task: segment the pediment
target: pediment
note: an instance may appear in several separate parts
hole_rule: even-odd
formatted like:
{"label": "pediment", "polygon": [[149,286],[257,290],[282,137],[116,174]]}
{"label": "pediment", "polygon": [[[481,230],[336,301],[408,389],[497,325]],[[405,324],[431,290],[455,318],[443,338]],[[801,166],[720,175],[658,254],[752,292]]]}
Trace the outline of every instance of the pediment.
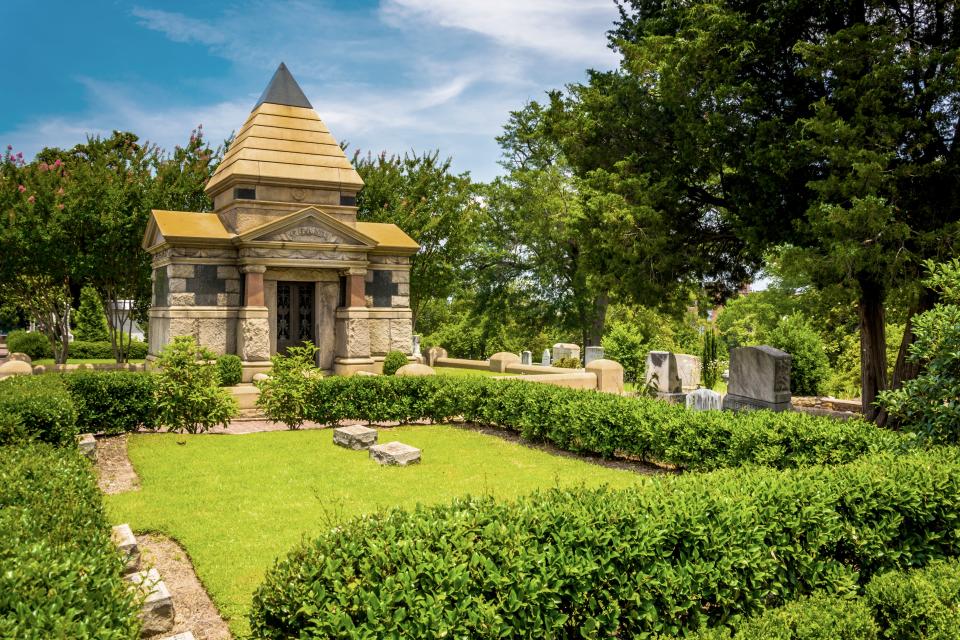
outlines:
{"label": "pediment", "polygon": [[274,242],[347,246],[376,246],[374,241],[355,229],[341,222],[315,207],[310,207],[247,231],[240,235],[238,239],[241,243]]}

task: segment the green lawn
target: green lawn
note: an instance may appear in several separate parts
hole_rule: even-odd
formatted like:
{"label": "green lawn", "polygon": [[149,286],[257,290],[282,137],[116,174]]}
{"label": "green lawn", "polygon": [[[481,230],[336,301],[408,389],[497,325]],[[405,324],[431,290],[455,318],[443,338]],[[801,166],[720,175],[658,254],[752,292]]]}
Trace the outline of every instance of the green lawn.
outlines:
{"label": "green lawn", "polygon": [[334,526],[338,520],[395,505],[412,507],[418,503],[440,503],[468,493],[508,498],[555,486],[611,484],[620,488],[640,481],[642,476],[553,455],[479,433],[446,426],[414,426],[380,431],[380,442],[399,440],[423,449],[423,463],[405,468],[381,468],[368,459],[367,451],[351,451],[332,445],[332,431],[288,431],[235,436],[151,434],[130,436],[129,455],[140,476],[143,490],[106,497],[108,512],[114,523],[129,522],[135,531],[159,531],[174,537],[186,548],[202,580],[236,636],[248,632],[246,617],[252,593],[273,561],[306,536]]}

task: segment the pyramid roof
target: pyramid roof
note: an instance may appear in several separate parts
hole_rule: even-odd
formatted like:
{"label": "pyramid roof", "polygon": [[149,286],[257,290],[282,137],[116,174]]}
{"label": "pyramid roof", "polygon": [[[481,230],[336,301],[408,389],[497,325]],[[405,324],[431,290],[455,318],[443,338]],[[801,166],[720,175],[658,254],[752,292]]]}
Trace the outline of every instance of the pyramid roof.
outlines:
{"label": "pyramid roof", "polygon": [[206,192],[212,197],[236,182],[310,186],[355,191],[363,186],[362,180],[325,124],[310,104],[285,65],[281,64],[206,186]]}

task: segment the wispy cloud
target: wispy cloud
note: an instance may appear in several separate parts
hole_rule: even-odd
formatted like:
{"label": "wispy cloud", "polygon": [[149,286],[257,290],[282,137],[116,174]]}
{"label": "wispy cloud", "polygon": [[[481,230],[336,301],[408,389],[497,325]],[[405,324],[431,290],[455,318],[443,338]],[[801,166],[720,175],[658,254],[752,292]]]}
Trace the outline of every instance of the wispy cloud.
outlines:
{"label": "wispy cloud", "polygon": [[[224,98],[196,106],[193,96],[171,94],[165,78],[152,78],[141,87],[81,77],[88,103],[79,115],[47,114],[0,132],[1,139],[31,153],[44,146],[70,146],[83,141],[86,133],[107,134],[114,129],[127,129],[168,149],[186,140],[192,127],[202,123],[210,141],[218,142],[240,127],[277,63],[285,60],[335,136],[366,152],[438,149],[454,157],[457,169],[470,169],[483,180],[498,172],[499,151],[494,140],[511,111],[546,91],[582,77],[585,67],[613,67],[617,62],[606,46],[605,34],[617,15],[613,0],[383,0],[373,11],[337,10],[330,4],[290,0],[283,2],[241,1],[208,18],[146,6],[135,7],[130,19],[141,27],[163,34],[172,43],[205,47],[212,56],[231,62],[232,72],[216,89]],[[148,95],[162,95],[164,100],[152,100]]]}

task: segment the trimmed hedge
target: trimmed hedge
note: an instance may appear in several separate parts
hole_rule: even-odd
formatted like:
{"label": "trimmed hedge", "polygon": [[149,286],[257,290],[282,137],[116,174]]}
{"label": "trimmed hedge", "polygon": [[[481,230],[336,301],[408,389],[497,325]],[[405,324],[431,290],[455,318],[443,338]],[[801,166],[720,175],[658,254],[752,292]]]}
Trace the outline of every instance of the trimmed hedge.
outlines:
{"label": "trimmed hedge", "polygon": [[0,445],[15,443],[33,439],[61,446],[75,446],[77,433],[77,413],[71,398],[59,376],[45,376],[16,376],[0,381]]}
{"label": "trimmed hedge", "polygon": [[61,376],[77,410],[77,424],[81,432],[104,433],[111,435],[135,431],[141,428],[157,429],[157,413],[154,395],[156,386],[153,373],[118,372],[79,372]]}
{"label": "trimmed hedge", "polygon": [[122,562],[110,539],[110,530],[103,509],[100,494],[89,466],[76,449],[57,449],[48,444],[36,443],[23,446],[0,446],[0,579],[0,637],[24,639],[64,638],[105,640],[136,639],[140,633],[136,602],[121,577]]}
{"label": "trimmed hedge", "polygon": [[921,564],[960,553],[960,458],[955,448],[896,456],[883,453],[846,465],[780,471],[758,468],[648,479],[634,489],[556,491],[535,494],[512,503],[472,498],[410,512],[394,510],[354,519],[299,547],[272,568],[255,594],[249,621],[258,638],[317,637],[645,637],[649,634],[684,635],[746,616],[817,591],[851,592],[879,572]]}
{"label": "trimmed hedge", "polygon": [[609,457],[616,453],[699,471],[753,464],[784,468],[813,464],[842,464],[869,453],[907,449],[915,443],[914,437],[880,429],[859,419],[845,422],[793,412],[776,413],[759,411],[736,414],[728,412],[694,412],[680,406],[649,398],[631,398],[596,392],[574,390],[538,383],[464,376],[380,377],[331,377],[312,381],[307,392],[305,419],[329,425],[348,418],[370,422],[430,420],[443,423],[457,418],[484,425],[494,425],[520,433],[529,440],[546,441],[566,450]]}
{"label": "trimmed hedge", "polygon": [[867,584],[864,595],[820,593],[766,612],[741,624],[735,633],[725,628],[712,629],[697,636],[700,640],[832,640],[871,640],[878,638],[893,640],[955,640],[960,628],[960,561],[954,558],[932,562],[925,568],[906,571],[892,571],[878,575]]}
{"label": "trimmed hedge", "polygon": [[10,353],[24,353],[34,360],[52,357],[52,349],[49,341],[46,336],[38,332],[30,332],[22,330],[16,330],[9,333],[7,337],[7,348]]}
{"label": "trimmed hedge", "polygon": [[[70,343],[68,355],[69,358],[83,359],[110,359],[114,358],[112,343],[108,341],[100,341],[90,342],[75,340]],[[128,345],[127,354],[127,359],[142,359],[146,358],[148,350],[148,346],[146,342],[135,340]]]}

